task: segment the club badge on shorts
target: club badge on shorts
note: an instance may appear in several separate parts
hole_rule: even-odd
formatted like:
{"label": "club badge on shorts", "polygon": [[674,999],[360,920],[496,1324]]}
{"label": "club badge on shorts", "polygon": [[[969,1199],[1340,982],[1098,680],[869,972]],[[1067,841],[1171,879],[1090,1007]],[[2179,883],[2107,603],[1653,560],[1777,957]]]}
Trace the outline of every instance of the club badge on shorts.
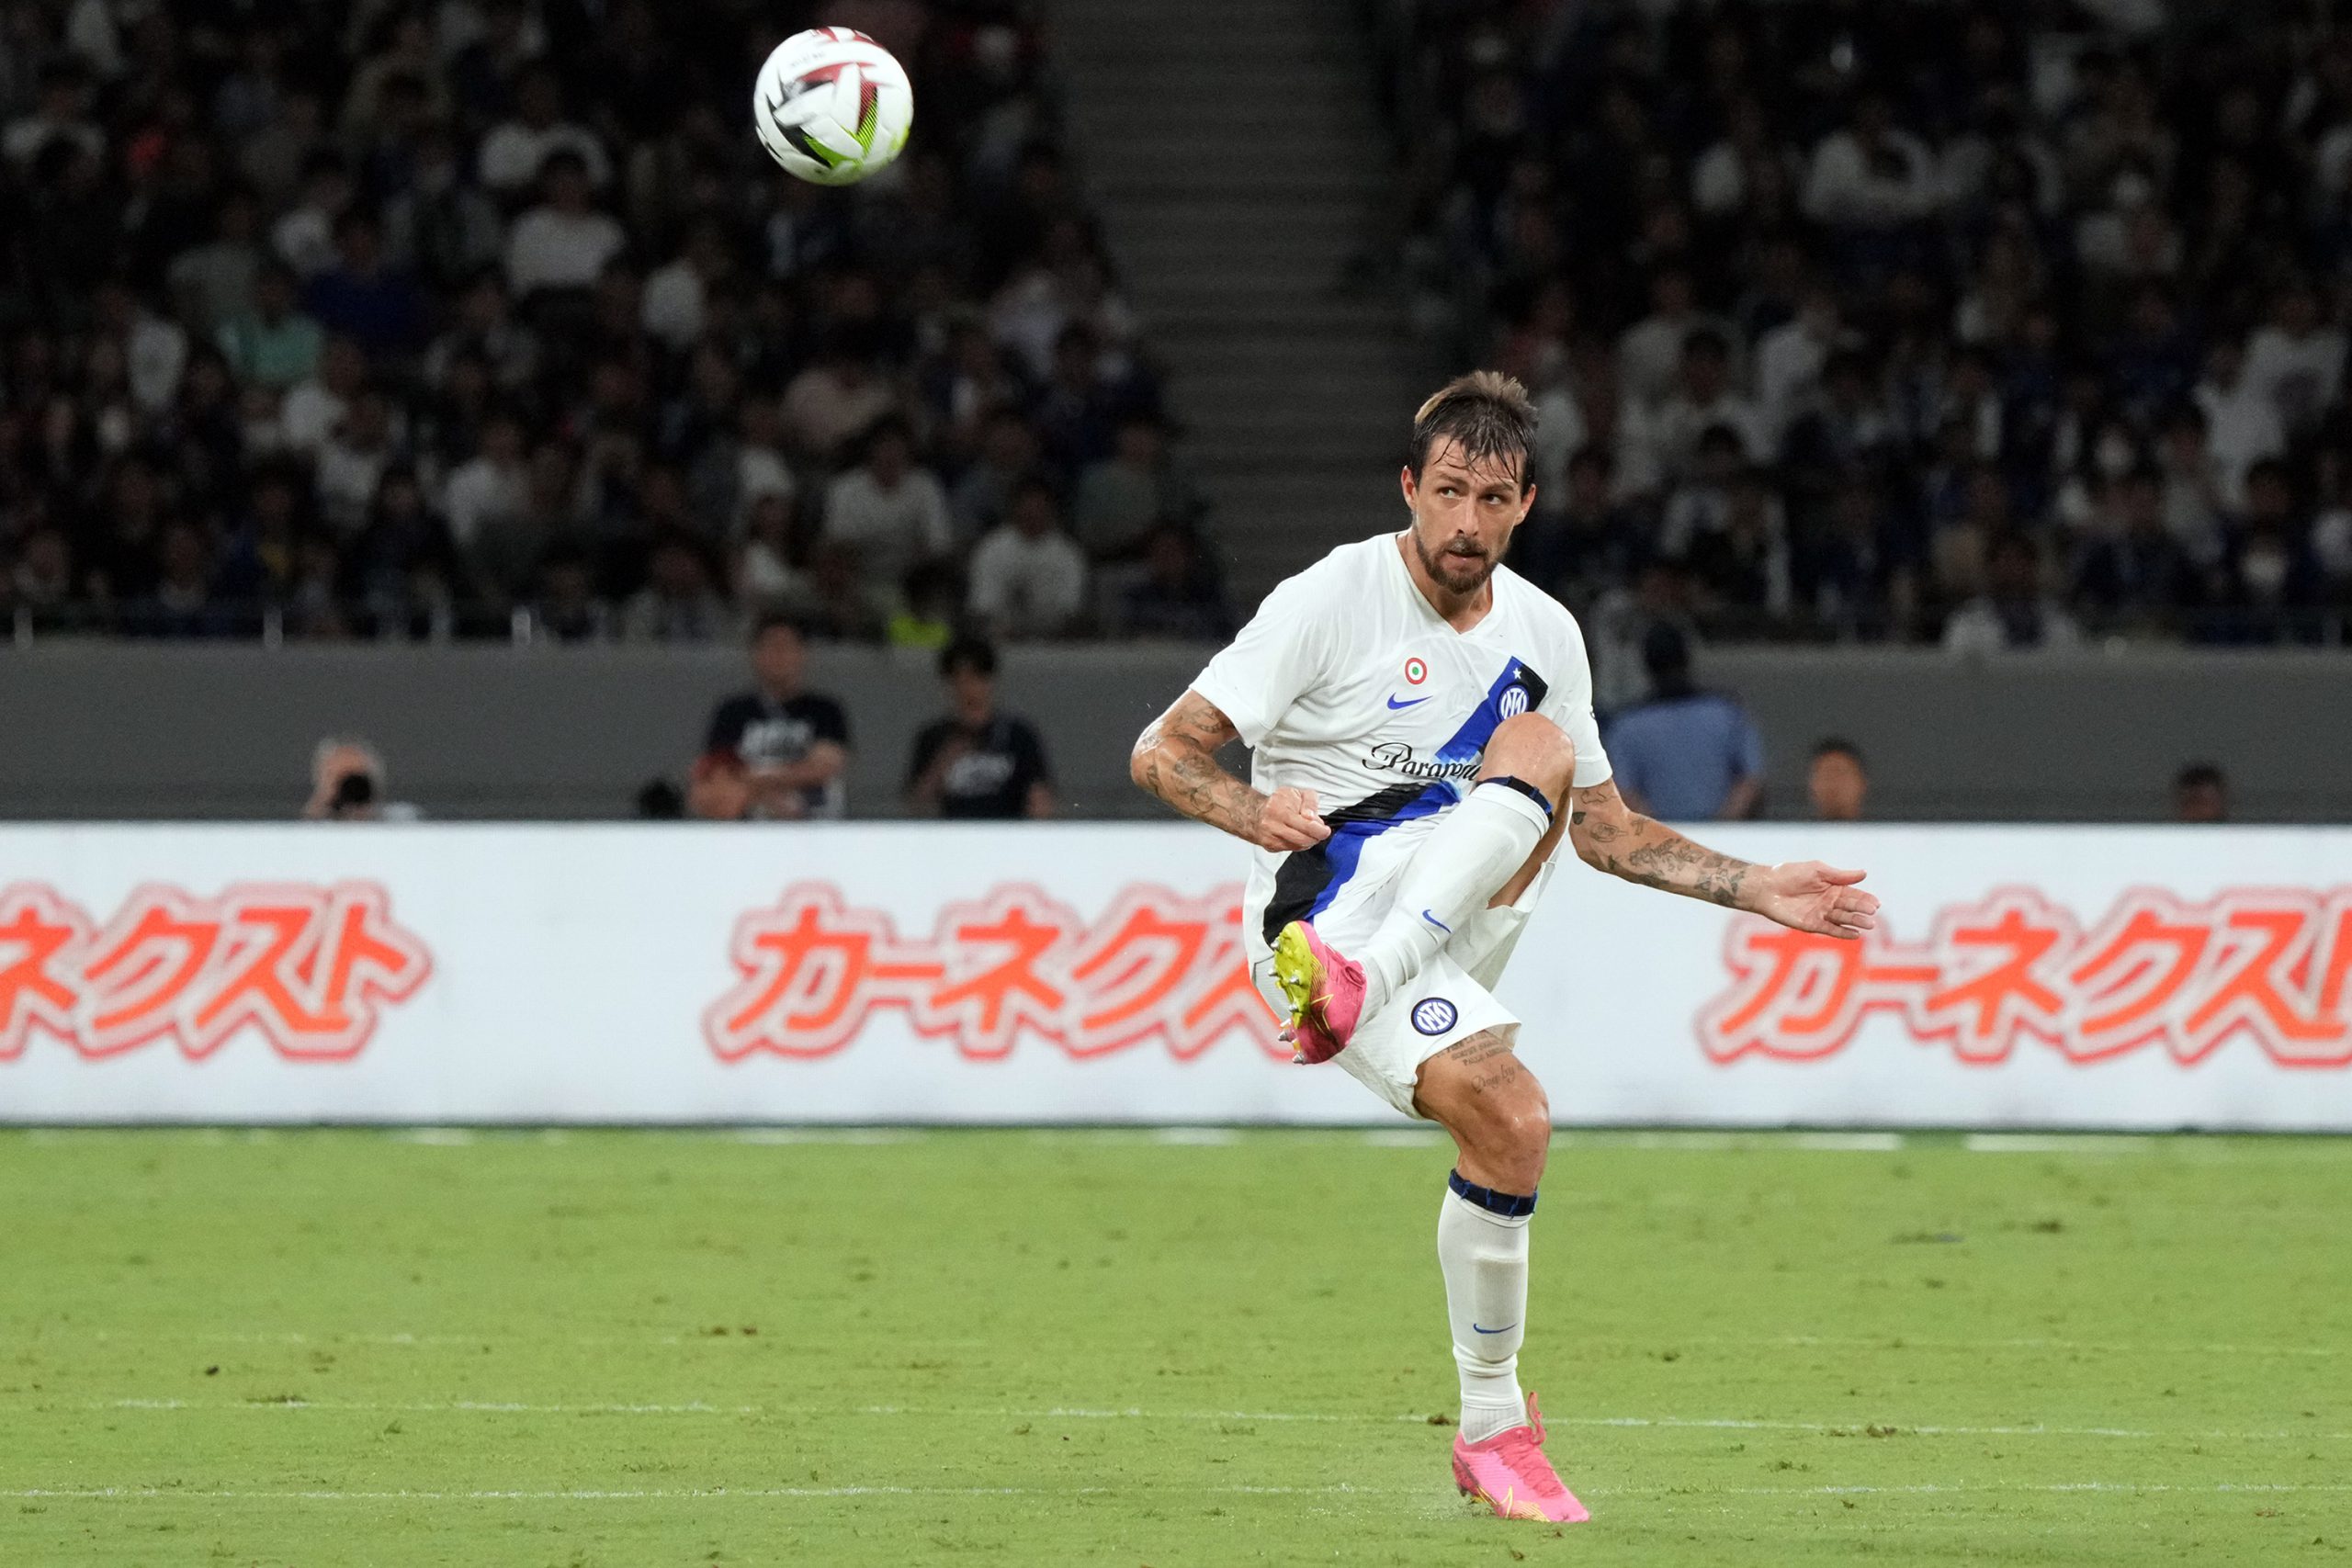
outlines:
{"label": "club badge on shorts", "polygon": [[1416,1030],[1426,1036],[1436,1037],[1453,1028],[1459,1015],[1454,1005],[1443,998],[1431,997],[1416,1003],[1409,1017]]}

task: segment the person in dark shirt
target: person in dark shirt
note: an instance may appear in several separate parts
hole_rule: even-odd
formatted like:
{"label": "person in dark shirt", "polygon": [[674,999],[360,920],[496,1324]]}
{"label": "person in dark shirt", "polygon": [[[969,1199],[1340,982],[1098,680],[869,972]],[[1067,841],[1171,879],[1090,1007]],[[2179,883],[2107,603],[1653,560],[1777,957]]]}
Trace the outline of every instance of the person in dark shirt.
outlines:
{"label": "person in dark shirt", "polygon": [[713,713],[703,753],[695,765],[689,799],[695,816],[717,819],[840,818],[844,814],[849,732],[845,713],[835,699],[805,690],[806,645],[798,625],[786,616],[767,616],[759,621],[751,644],[755,687],[721,702]]}
{"label": "person in dark shirt", "polygon": [[987,641],[967,637],[952,644],[941,654],[940,672],[948,688],[951,712],[918,733],[913,748],[906,789],[910,807],[952,819],[1046,818],[1056,811],[1050,772],[1040,737],[1025,720],[998,712],[995,704],[996,653]]}

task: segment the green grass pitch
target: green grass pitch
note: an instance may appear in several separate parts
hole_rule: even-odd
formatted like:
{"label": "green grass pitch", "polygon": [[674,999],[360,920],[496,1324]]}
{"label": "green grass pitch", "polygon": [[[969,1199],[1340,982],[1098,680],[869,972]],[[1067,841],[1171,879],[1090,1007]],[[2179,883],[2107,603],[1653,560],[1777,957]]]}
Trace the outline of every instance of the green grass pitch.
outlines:
{"label": "green grass pitch", "polygon": [[1431,1239],[1447,1154],[1419,1133],[426,1134],[96,1132],[0,1134],[0,1563],[51,1564],[1291,1563],[2322,1563],[2352,1558],[2352,1141],[1562,1135],[1538,1213],[1526,1380],[1544,1397],[1559,1465],[1596,1517],[1561,1532],[1480,1517],[1454,1495],[1445,1463],[1453,1390]]}

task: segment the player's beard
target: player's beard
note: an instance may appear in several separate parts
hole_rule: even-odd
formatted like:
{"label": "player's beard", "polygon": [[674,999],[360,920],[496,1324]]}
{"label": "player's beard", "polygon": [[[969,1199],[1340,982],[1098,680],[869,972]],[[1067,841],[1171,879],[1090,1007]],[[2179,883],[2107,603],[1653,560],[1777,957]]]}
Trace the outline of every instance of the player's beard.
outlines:
{"label": "player's beard", "polygon": [[1449,540],[1447,547],[1432,553],[1416,529],[1412,533],[1412,545],[1427,574],[1448,592],[1461,596],[1475,593],[1486,584],[1499,560],[1496,555],[1482,553],[1475,557],[1453,552],[1453,545],[1458,541]]}

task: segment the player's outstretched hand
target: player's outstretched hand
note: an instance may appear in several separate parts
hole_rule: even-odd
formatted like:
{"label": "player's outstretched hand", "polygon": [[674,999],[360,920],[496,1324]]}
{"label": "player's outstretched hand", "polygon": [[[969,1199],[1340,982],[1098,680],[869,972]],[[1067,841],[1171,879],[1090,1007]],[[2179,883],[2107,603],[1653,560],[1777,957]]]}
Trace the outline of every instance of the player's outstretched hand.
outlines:
{"label": "player's outstretched hand", "polygon": [[1857,886],[1866,874],[1858,870],[1840,870],[1817,862],[1779,863],[1766,871],[1762,894],[1753,906],[1756,911],[1785,926],[1804,931],[1851,940],[1874,928],[1879,899]]}
{"label": "player's outstretched hand", "polygon": [[1298,788],[1282,788],[1268,796],[1259,817],[1251,841],[1262,848],[1283,852],[1309,849],[1329,836],[1330,829],[1320,818],[1316,792]]}

